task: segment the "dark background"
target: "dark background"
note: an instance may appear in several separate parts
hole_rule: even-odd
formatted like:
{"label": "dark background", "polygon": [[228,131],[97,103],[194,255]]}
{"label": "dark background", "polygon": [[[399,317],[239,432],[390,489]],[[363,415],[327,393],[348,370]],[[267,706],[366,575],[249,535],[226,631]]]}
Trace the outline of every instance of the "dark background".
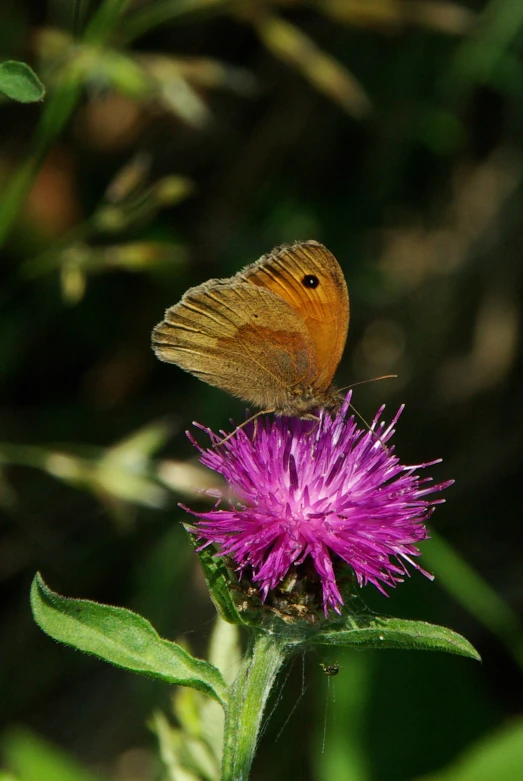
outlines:
{"label": "dark background", "polygon": [[[4,188],[29,151],[35,127],[63,72],[80,62],[81,97],[64,129],[52,142],[2,252],[0,274],[0,508],[3,517],[0,543],[1,617],[0,709],[8,744],[13,726],[23,725],[89,767],[113,779],[159,779],[154,738],[144,723],[155,708],[169,709],[169,692],[159,684],[139,679],[52,642],[32,623],[27,594],[35,570],[58,592],[130,607],[144,614],[166,638],[184,639],[202,656],[212,628],[213,610],[182,528],[178,500],[198,506],[194,488],[208,483],[183,432],[194,419],[217,430],[244,416],[242,403],[155,359],[150,347],[150,330],[187,288],[212,276],[228,276],[281,242],[315,238],[326,244],[343,266],[352,300],[348,345],[338,373],[339,386],[395,372],[398,378],[356,388],[354,404],[369,419],[384,401],[389,415],[406,402],[396,437],[397,452],[406,464],[444,458],[431,472],[437,480],[456,479],[433,518],[434,542],[425,543],[423,565],[437,575],[433,585],[416,573],[387,600],[367,587],[361,596],[377,612],[443,623],[466,635],[483,656],[483,664],[444,655],[388,651],[305,658],[303,695],[301,659],[294,665],[260,747],[252,778],[405,781],[436,771],[513,722],[522,709],[523,636],[517,617],[523,604],[521,509],[523,438],[521,306],[523,287],[523,14],[516,2],[260,2],[136,2],[102,48],[74,46],[71,4],[3,1],[0,11],[0,55],[30,62],[49,89],[43,105],[0,104],[0,182]],[[176,10],[161,24],[148,27],[149,12],[162,6]],[[84,3],[75,23],[79,37],[97,5]],[[328,680],[319,662],[340,662],[340,675]],[[516,765],[499,779],[523,778],[523,765]],[[139,430],[154,425],[150,439]]]}

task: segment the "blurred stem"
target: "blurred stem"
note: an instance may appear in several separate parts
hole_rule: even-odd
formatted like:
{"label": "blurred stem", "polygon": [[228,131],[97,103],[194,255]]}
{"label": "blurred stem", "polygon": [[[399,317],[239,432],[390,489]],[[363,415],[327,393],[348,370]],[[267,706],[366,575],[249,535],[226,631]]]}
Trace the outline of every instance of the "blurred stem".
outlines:
{"label": "blurred stem", "polygon": [[33,183],[35,177],[45,157],[50,146],[64,127],[76,105],[81,93],[81,85],[77,82],[76,74],[72,74],[63,80],[47,101],[31,143],[31,148],[26,158],[12,177],[0,197],[0,246],[2,246]]}
{"label": "blurred stem", "polygon": [[[4,243],[28,194],[49,149],[63,129],[68,121],[79,100],[83,88],[75,68],[69,65],[62,75],[62,78],[45,104],[38,124],[32,139],[28,155],[13,176],[0,196],[0,247]],[[120,16],[126,10],[129,0],[104,0],[88,25],[84,37],[86,42],[101,45],[108,37]]]}
{"label": "blurred stem", "polygon": [[287,654],[284,643],[275,635],[264,632],[255,634],[242,662],[238,675],[230,691],[230,701],[226,716],[222,773],[222,781],[247,781],[257,745],[258,735],[266,704],[277,674],[284,661]]}
{"label": "blurred stem", "polygon": [[104,0],[88,25],[84,37],[86,43],[93,44],[102,44],[107,40],[108,34],[112,31],[119,19],[125,12],[130,4],[131,0]]}
{"label": "blurred stem", "polygon": [[523,628],[517,615],[461,556],[448,542],[431,530],[431,540],[424,552],[424,558],[430,562],[430,566],[434,571],[440,584],[467,610],[484,626],[488,628],[505,646],[520,667],[523,668]]}

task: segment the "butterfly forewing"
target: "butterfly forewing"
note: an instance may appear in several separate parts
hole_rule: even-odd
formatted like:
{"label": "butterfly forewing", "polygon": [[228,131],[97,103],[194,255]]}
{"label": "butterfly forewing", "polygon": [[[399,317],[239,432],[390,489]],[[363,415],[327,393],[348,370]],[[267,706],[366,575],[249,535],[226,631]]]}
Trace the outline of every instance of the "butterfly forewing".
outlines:
{"label": "butterfly forewing", "polygon": [[259,407],[285,415],[309,416],[323,406],[333,409],[337,404],[337,396],[331,384],[345,344],[349,317],[349,303],[347,289],[340,267],[332,254],[319,242],[309,241],[277,248],[229,279],[213,279],[187,291],[179,303],[167,310],[165,318],[153,331],[153,348],[160,359],[177,365],[207,382]]}
{"label": "butterfly forewing", "polygon": [[277,248],[246,268],[238,276],[251,284],[268,288],[288,302],[299,315],[309,333],[315,349],[315,358],[318,369],[314,384],[319,390],[326,390],[331,384],[345,346],[349,321],[349,298],[344,276],[336,259],[323,245],[315,240]]}

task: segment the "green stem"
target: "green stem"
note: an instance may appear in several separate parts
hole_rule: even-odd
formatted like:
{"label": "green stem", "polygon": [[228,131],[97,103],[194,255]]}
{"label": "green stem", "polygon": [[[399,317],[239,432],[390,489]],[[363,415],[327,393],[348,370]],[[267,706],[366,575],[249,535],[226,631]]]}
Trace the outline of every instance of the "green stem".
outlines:
{"label": "green stem", "polygon": [[129,6],[131,0],[105,0],[98,9],[87,26],[84,38],[86,43],[102,45],[107,39],[108,35],[116,25]]}
{"label": "green stem", "polygon": [[77,82],[76,75],[64,78],[62,82],[51,95],[45,106],[31,144],[31,148],[26,158],[11,179],[1,195],[0,200],[0,246],[3,244],[33,183],[35,177],[44,159],[51,144],[62,130],[69,118],[81,94],[81,87]]}
{"label": "green stem", "polygon": [[[45,104],[27,156],[0,196],[0,247],[4,243],[14,223],[48,151],[68,121],[78,102],[82,92],[83,85],[75,67],[69,65],[60,82]],[[106,41],[119,19],[129,4],[129,0],[105,0],[100,6],[87,27],[84,38],[87,43],[101,45]]]}
{"label": "green stem", "polygon": [[222,776],[222,781],[247,781],[257,745],[259,731],[267,700],[278,672],[288,654],[285,644],[274,635],[264,632],[254,636],[242,662],[240,670],[230,692],[230,702],[226,716]]}

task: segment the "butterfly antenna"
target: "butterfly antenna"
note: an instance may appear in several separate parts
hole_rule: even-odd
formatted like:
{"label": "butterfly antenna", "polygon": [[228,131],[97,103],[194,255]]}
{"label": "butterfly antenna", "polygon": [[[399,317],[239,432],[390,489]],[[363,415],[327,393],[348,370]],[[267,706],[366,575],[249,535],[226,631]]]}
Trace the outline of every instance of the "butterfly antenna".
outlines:
{"label": "butterfly antenna", "polygon": [[231,433],[219,441],[214,444],[217,446],[221,446],[231,438],[238,431],[246,426],[246,425],[259,417],[264,414],[269,414],[274,412],[274,409],[270,409],[266,410],[262,410],[258,412],[251,416],[241,424],[236,427]]}
{"label": "butterfly antenna", "polygon": [[[376,438],[383,446],[388,455],[389,451],[385,444],[367,421],[351,403],[349,406],[358,418],[362,421],[365,426]],[[378,377],[360,381],[351,384],[340,389],[341,391],[350,389],[360,385],[387,379],[394,379],[399,376],[395,374],[391,374],[389,375],[385,375]]]}
{"label": "butterfly antenna", "polygon": [[348,390],[361,385],[383,380],[390,379],[395,379],[399,376],[396,374],[388,374],[390,375],[385,375],[378,377],[368,379],[352,383],[352,384],[345,386],[339,389],[340,392],[346,390]]}
{"label": "butterfly antenna", "polygon": [[387,454],[390,455],[390,452],[386,445],[376,432],[363,416],[354,406],[351,402],[349,405],[349,407],[362,422],[368,430],[377,440],[384,448]]}

